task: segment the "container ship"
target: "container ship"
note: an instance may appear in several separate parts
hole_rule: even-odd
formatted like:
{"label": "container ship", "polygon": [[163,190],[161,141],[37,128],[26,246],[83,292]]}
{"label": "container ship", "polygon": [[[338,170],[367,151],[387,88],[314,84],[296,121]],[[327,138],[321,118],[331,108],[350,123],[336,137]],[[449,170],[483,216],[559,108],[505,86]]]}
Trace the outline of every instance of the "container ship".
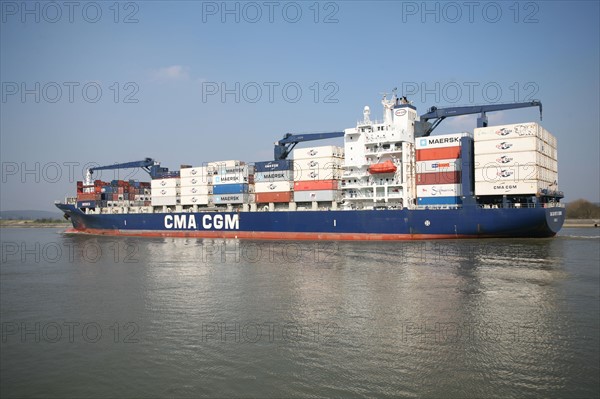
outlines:
{"label": "container ship", "polygon": [[[228,160],[182,165],[179,170],[169,170],[153,159],[89,168],[84,181],[77,182],[77,195],[55,203],[74,227],[68,232],[130,236],[189,237],[292,240],[403,240],[499,237],[553,237],[564,223],[563,193],[558,190],[557,140],[537,122],[488,127],[487,112],[539,106],[541,120],[542,105],[540,101],[460,107],[432,108],[419,117],[415,106],[405,97],[398,97],[394,92],[389,99],[383,95],[383,120],[371,120],[369,106],[364,106],[362,118],[354,127],[337,132],[305,134],[287,134],[275,144],[274,159],[254,162]],[[430,134],[445,118],[478,113],[476,128],[471,132],[437,135]],[[101,170],[143,168],[149,175],[149,181],[93,180],[93,173]],[[295,148],[296,144],[337,137],[343,140],[343,146],[319,146]]]}

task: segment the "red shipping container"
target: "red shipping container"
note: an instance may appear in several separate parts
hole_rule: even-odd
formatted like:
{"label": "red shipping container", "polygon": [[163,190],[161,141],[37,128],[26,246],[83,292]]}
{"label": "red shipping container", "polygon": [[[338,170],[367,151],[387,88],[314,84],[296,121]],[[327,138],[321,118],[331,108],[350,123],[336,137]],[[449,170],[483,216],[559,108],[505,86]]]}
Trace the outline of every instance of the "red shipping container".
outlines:
{"label": "red shipping container", "polygon": [[294,182],[294,191],[302,191],[325,190],[338,190],[338,180],[315,180],[313,181],[300,181]]}
{"label": "red shipping container", "polygon": [[119,185],[117,193],[119,194],[123,194],[124,192],[124,187],[120,186]]}
{"label": "red shipping container", "polygon": [[78,193],[77,198],[78,201],[92,201],[96,199],[96,193]]}
{"label": "red shipping container", "polygon": [[445,172],[423,173],[417,174],[416,179],[416,184],[419,185],[446,184],[456,184],[461,182],[461,172],[457,171],[443,171]]}
{"label": "red shipping container", "polygon": [[461,155],[461,146],[456,146],[454,147],[446,147],[440,148],[424,149],[416,150],[416,160],[419,161],[442,160],[447,159],[459,159]]}
{"label": "red shipping container", "polygon": [[118,201],[119,199],[119,194],[113,194],[112,199],[114,201]]}
{"label": "red shipping container", "polygon": [[292,201],[292,193],[288,191],[289,192],[280,192],[258,193],[255,194],[255,203],[286,203]]}

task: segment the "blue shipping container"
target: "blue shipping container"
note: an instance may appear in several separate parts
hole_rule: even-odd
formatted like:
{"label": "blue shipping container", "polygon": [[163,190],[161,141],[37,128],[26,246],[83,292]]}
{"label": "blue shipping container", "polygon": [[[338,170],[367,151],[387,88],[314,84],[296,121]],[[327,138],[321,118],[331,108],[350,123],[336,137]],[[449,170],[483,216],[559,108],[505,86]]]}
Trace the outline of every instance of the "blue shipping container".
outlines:
{"label": "blue shipping container", "polygon": [[462,204],[462,200],[460,196],[449,196],[445,197],[420,197],[416,200],[418,205],[453,205]]}
{"label": "blue shipping container", "polygon": [[233,184],[213,185],[213,194],[233,194],[248,193],[248,184],[242,183],[237,183]]}
{"label": "blue shipping container", "polygon": [[96,206],[96,201],[78,201],[77,203],[77,207],[80,208],[95,208]]}
{"label": "blue shipping container", "polygon": [[257,173],[274,171],[278,171],[293,170],[293,160],[276,160],[272,161],[255,162],[255,172]]}

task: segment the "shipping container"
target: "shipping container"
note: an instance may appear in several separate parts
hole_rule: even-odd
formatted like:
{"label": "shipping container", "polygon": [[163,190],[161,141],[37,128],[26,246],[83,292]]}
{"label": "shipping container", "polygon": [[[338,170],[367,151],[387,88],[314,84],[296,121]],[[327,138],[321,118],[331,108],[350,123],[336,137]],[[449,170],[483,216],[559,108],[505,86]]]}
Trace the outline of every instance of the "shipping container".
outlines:
{"label": "shipping container", "polygon": [[454,146],[452,147],[434,148],[428,149],[424,149],[416,150],[416,160],[419,161],[444,160],[453,159],[459,159],[461,156],[461,146]]}
{"label": "shipping container", "polygon": [[549,144],[544,142],[536,137],[522,137],[524,138],[502,139],[481,141],[475,142],[474,151],[474,155],[489,154],[511,153],[527,151],[536,151],[548,156],[553,159],[556,159],[556,149],[552,148]]}
{"label": "shipping container", "polygon": [[342,177],[344,172],[343,169],[294,169],[294,180],[297,181],[320,180],[340,180]]}
{"label": "shipping container", "polygon": [[267,172],[284,171],[288,171],[293,169],[293,161],[288,159],[284,160],[266,161],[256,162],[255,165],[255,174]]}
{"label": "shipping container", "polygon": [[337,190],[339,184],[338,180],[315,180],[313,181],[309,180],[307,181],[298,181],[294,182],[294,191],[304,191],[325,190]]}
{"label": "shipping container", "polygon": [[277,170],[275,171],[258,172],[254,174],[254,180],[256,183],[261,182],[290,181],[293,180],[293,170]]}
{"label": "shipping container", "polygon": [[236,173],[238,174],[215,175],[212,177],[213,185],[218,185],[238,183],[238,184],[242,183],[246,183],[246,184],[250,183],[249,176],[242,173]]}
{"label": "shipping container", "polygon": [[207,195],[212,193],[212,186],[202,185],[200,186],[182,186],[180,190],[180,195],[183,196]]}
{"label": "shipping container", "polygon": [[242,193],[244,194],[234,194],[212,195],[212,202],[215,204],[238,204],[249,203],[254,201],[254,194]]}
{"label": "shipping container", "polygon": [[219,169],[217,168],[228,167],[226,168],[240,166],[245,164],[245,162],[238,160],[222,160],[224,161],[220,161],[208,162],[207,165],[208,168]]}
{"label": "shipping container", "polygon": [[249,185],[244,183],[240,184],[239,182],[234,184],[227,184],[217,185],[213,186],[213,194],[217,195],[218,194],[232,194],[247,193],[249,190]]}
{"label": "shipping container", "polygon": [[344,159],[340,158],[330,157],[322,157],[318,158],[304,159],[293,160],[293,170],[316,169],[338,169],[344,167]]}
{"label": "shipping container", "polygon": [[194,167],[182,169],[180,171],[180,176],[182,180],[185,178],[198,178],[202,180],[207,181],[209,176],[209,171],[207,166],[200,166],[198,167]]}
{"label": "shipping container", "polygon": [[417,204],[422,206],[437,205],[455,205],[462,204],[462,198],[459,196],[450,196],[446,197],[421,197],[417,198]]}
{"label": "shipping container", "polygon": [[277,181],[273,182],[261,182],[255,183],[254,188],[255,193],[263,192],[261,193],[268,192],[282,192],[291,191],[293,187],[293,183],[288,181]]}
{"label": "shipping container", "polygon": [[553,171],[557,171],[557,161],[552,159],[546,155],[536,151],[525,151],[521,152],[514,152],[502,154],[476,154],[474,159],[475,161],[475,168],[480,168],[488,166],[507,166],[530,165],[537,165]]}
{"label": "shipping container", "polygon": [[255,195],[255,202],[259,204],[266,203],[284,203],[291,202],[293,198],[293,194],[290,190],[286,192],[260,192],[262,193],[257,192]]}
{"label": "shipping container", "polygon": [[450,147],[460,147],[461,143],[461,138],[466,137],[473,138],[472,134],[468,132],[463,132],[454,134],[438,135],[425,137],[415,138],[415,147],[417,150],[422,149],[445,148]]}
{"label": "shipping container", "polygon": [[180,186],[180,179],[178,178],[168,178],[164,179],[153,179],[151,182],[151,187],[152,189],[159,188],[174,188]]}
{"label": "shipping container", "polygon": [[171,187],[167,188],[162,188],[152,189],[152,190],[151,194],[152,198],[159,197],[163,197],[178,196],[180,193],[180,188],[178,187]]}
{"label": "shipping container", "polygon": [[443,160],[438,160],[424,161],[416,162],[416,172],[419,173],[446,172],[461,171],[462,168],[461,163],[462,163],[461,159],[447,159]]}
{"label": "shipping container", "polygon": [[204,175],[205,176],[185,177],[181,178],[180,183],[181,186],[197,186],[208,185],[212,184],[212,176]]}
{"label": "shipping container", "polygon": [[210,196],[208,195],[183,195],[180,197],[180,201],[181,205],[208,205]]}
{"label": "shipping container", "polygon": [[528,137],[536,137],[542,141],[547,143],[556,149],[556,140],[554,136],[536,122],[530,122],[526,123],[492,126],[491,126],[474,129],[474,137],[476,141],[482,141],[502,139],[508,139]]}
{"label": "shipping container", "polygon": [[489,165],[483,168],[475,168],[475,182],[504,182],[533,181],[537,180],[552,183],[558,180],[558,173],[536,165],[502,166],[495,166]]}
{"label": "shipping container", "polygon": [[461,182],[461,172],[456,171],[452,172],[448,172],[420,173],[416,175],[416,184],[419,185],[449,184],[456,184]]}
{"label": "shipping container", "polygon": [[416,190],[418,198],[423,197],[441,197],[458,196],[462,195],[461,184],[436,184],[434,185],[424,185],[418,186]]}
{"label": "shipping container", "polygon": [[95,208],[96,206],[96,201],[92,200],[88,201],[77,201],[77,207],[80,208]]}
{"label": "shipping container", "polygon": [[151,201],[151,205],[154,206],[174,206],[180,204],[180,197],[178,196],[165,196],[157,197],[153,196]]}
{"label": "shipping container", "polygon": [[534,195],[538,193],[542,190],[558,191],[558,185],[553,185],[547,182],[537,181],[530,181],[526,182],[522,181],[514,182],[492,182],[480,181],[475,183],[475,195],[479,196],[496,195]]}
{"label": "shipping container", "polygon": [[320,146],[318,147],[298,148],[293,150],[293,158],[294,162],[298,160],[305,159],[318,158],[327,157],[331,157],[344,158],[344,151],[343,147],[333,146]]}
{"label": "shipping container", "polygon": [[293,197],[295,202],[314,202],[312,201],[321,202],[326,202],[341,201],[341,192],[337,190],[312,190],[310,191],[294,191]]}

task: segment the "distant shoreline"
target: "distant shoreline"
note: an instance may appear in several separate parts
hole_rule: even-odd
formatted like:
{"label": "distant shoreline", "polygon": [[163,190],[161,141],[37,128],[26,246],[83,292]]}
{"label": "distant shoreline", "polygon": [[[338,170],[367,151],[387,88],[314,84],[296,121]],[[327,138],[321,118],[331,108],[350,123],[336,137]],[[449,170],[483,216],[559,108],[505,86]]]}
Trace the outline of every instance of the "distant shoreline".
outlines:
{"label": "distant shoreline", "polygon": [[0,228],[8,227],[13,228],[66,228],[71,226],[71,223],[67,221],[45,222],[38,222],[34,220],[22,220],[20,219],[16,220],[6,219],[2,219],[0,222]]}
{"label": "distant shoreline", "polygon": [[589,228],[600,227],[600,220],[596,219],[566,219],[563,226],[565,228]]}

